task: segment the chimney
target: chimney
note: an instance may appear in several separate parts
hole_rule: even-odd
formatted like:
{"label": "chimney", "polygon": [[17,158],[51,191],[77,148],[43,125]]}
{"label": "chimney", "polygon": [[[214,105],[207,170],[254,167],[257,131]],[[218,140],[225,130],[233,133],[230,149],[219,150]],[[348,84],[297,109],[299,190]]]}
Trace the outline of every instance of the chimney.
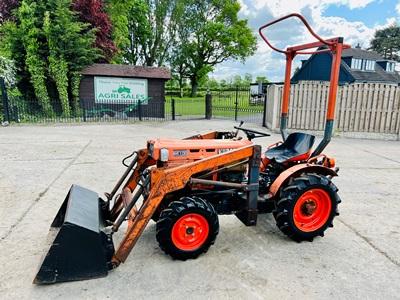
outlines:
{"label": "chimney", "polygon": [[360,43],[359,43],[354,47],[357,49],[361,49]]}

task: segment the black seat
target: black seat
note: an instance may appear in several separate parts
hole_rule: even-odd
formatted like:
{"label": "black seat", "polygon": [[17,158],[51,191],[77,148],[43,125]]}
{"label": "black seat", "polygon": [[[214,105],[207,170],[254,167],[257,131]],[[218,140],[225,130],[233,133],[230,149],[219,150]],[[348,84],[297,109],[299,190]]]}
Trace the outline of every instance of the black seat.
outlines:
{"label": "black seat", "polygon": [[311,150],[315,140],[315,136],[309,134],[301,133],[291,133],[287,138],[283,144],[267,150],[265,154],[266,157],[271,160],[274,159],[278,163],[283,163],[294,158],[300,160],[304,160],[308,159],[310,150]]}

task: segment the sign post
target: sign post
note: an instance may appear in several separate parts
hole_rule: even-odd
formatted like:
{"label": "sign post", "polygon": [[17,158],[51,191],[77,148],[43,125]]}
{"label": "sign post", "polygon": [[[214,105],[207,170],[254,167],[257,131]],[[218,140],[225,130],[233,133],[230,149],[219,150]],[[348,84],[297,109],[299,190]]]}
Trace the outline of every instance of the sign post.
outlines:
{"label": "sign post", "polygon": [[129,78],[105,77],[94,77],[95,103],[99,103],[110,104],[114,103],[121,104],[137,104],[140,100],[142,105],[148,104],[148,84],[147,79]]}

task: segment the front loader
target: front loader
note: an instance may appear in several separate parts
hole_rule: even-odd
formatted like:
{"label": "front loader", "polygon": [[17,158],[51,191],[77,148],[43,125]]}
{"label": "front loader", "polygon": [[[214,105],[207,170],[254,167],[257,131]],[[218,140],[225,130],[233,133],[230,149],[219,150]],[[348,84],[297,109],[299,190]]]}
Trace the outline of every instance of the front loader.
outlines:
{"label": "front loader", "polygon": [[[341,38],[325,40],[315,34],[301,15],[291,14],[260,27],[261,36],[271,48],[285,54],[287,62],[282,105],[281,125],[282,141],[269,146],[264,151],[252,141],[256,138],[270,135],[264,132],[243,128],[242,123],[233,131],[204,133],[183,139],[159,139],[149,140],[145,148],[134,152],[123,160],[126,170],[111,192],[101,199],[97,193],[74,184],[68,193],[51,226],[55,232],[55,238],[36,275],[33,283],[42,284],[87,279],[106,276],[108,271],[117,267],[124,262],[150,220],[156,221],[156,238],[162,250],[174,258],[182,260],[195,258],[207,251],[214,242],[219,230],[218,214],[233,214],[247,226],[256,226],[259,213],[272,213],[280,230],[294,241],[311,241],[318,236],[323,236],[326,229],[332,226],[340,199],[332,179],[337,173],[334,159],[322,154],[332,135],[341,53],[342,49],[347,47]],[[290,87],[291,63],[296,54],[312,53],[304,50],[318,48],[316,53],[330,51],[333,58],[325,132],[322,140],[314,150],[315,136],[298,132],[289,134],[287,128]],[[298,17],[318,41],[281,50],[272,46],[262,31],[271,25],[291,17]],[[113,236],[127,221],[126,231],[118,247],[114,249]],[[238,132],[243,132],[245,137],[240,136]]]}

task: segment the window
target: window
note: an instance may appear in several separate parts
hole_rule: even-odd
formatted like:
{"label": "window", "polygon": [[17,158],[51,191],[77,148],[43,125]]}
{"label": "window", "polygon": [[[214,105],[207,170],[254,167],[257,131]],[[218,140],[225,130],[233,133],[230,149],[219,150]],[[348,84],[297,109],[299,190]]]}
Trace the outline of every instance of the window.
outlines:
{"label": "window", "polygon": [[386,66],[386,71],[389,72],[394,72],[395,70],[395,63],[393,62],[388,62]]}
{"label": "window", "polygon": [[351,68],[357,70],[374,71],[375,69],[375,61],[371,60],[363,59],[357,59],[353,58],[351,62]]}
{"label": "window", "polygon": [[375,61],[369,60],[363,60],[364,65],[363,66],[363,70],[370,71],[374,71],[375,69]]}
{"label": "window", "polygon": [[362,60],[360,59],[355,59],[353,58],[351,62],[351,67],[352,69],[356,69],[361,70],[362,68]]}

